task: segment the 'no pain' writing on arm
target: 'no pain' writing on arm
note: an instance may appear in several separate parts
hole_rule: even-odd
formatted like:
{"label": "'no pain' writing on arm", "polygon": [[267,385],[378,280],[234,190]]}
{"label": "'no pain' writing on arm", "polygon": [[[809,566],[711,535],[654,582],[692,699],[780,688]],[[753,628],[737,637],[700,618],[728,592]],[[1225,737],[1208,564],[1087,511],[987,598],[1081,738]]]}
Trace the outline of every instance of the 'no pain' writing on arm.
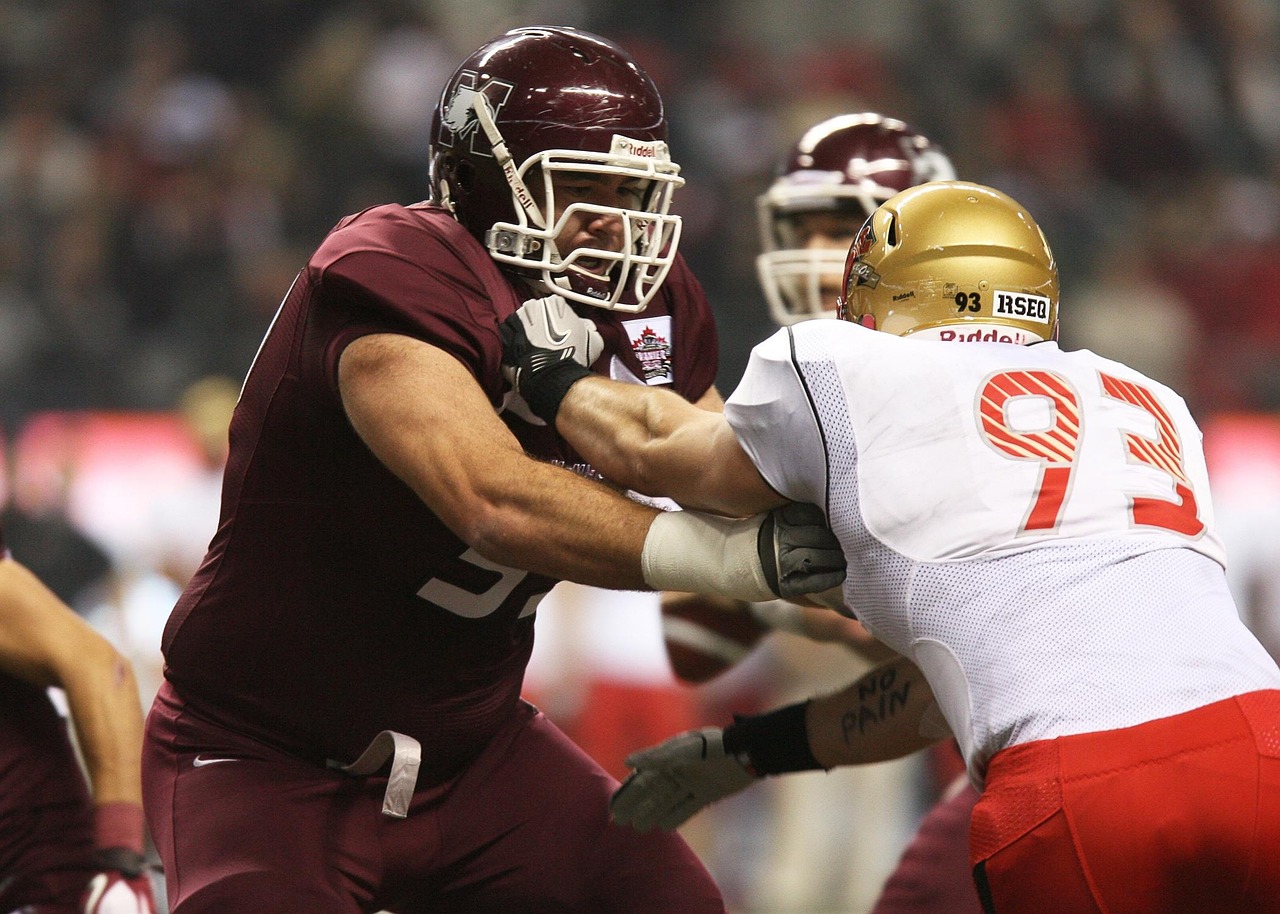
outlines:
{"label": "'no pain' writing on arm", "polygon": [[841,718],[842,737],[846,744],[850,744],[855,736],[864,736],[869,729],[885,723],[906,707],[913,683],[909,678],[899,684],[897,670],[891,667],[871,672],[860,681],[857,688],[857,705],[846,710]]}

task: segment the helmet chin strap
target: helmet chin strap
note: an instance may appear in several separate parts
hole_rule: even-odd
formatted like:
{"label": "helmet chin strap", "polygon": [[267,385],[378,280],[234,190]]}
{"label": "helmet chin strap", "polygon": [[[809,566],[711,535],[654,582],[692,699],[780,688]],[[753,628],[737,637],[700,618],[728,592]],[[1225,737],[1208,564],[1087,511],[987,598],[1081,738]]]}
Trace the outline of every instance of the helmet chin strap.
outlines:
{"label": "helmet chin strap", "polygon": [[546,223],[529,189],[519,174],[513,159],[497,126],[492,108],[482,91],[476,90],[473,94],[472,105],[480,125],[491,144],[494,156],[513,192],[514,197],[524,211],[531,224],[540,229],[546,230]]}

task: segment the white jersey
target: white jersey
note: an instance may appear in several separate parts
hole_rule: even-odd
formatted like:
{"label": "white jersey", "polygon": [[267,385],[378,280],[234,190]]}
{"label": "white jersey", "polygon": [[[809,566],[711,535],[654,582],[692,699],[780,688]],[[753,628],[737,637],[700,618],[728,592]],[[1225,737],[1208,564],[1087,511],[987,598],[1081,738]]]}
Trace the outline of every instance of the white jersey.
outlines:
{"label": "white jersey", "polygon": [[841,321],[811,321],[784,328],[757,347],[724,413],[766,481],[787,498],[823,506],[849,561],[844,596],[873,634],[917,663],[928,679],[978,785],[994,752],[1017,743],[1136,725],[1251,690],[1280,687],[1280,670],[1240,621],[1226,584],[1223,549],[1215,532],[1200,432],[1178,394],[1119,363],[1086,351],[1064,352],[1055,344],[956,343],[902,338]]}

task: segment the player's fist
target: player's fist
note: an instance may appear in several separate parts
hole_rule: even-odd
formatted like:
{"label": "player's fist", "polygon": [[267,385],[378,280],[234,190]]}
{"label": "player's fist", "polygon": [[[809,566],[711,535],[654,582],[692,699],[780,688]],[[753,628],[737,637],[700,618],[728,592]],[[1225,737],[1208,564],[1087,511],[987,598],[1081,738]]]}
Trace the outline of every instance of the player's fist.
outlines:
{"label": "player's fist", "polygon": [[587,368],[604,352],[603,339],[593,322],[576,314],[562,296],[552,295],[526,302],[499,326],[503,349],[503,373],[536,416],[552,425],[561,400],[574,382],[589,374]]}
{"label": "player's fist", "polygon": [[846,578],[847,566],[840,542],[828,525],[822,510],[815,505],[804,503],[789,503],[773,510],[766,515],[759,531],[758,550],[762,568],[768,585],[775,595],[788,598],[823,593],[841,585]]}
{"label": "player's fist", "polygon": [[155,914],[156,910],[151,882],[145,871],[145,862],[140,854],[124,848],[112,848],[97,852],[97,861],[103,870],[91,879],[86,889],[82,908],[83,914]]}

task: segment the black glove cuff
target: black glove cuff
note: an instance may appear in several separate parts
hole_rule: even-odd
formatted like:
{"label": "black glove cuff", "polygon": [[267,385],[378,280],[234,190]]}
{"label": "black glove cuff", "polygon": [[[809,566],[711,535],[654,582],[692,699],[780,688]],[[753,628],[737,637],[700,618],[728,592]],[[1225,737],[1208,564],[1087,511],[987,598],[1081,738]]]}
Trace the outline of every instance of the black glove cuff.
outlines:
{"label": "black glove cuff", "polygon": [[93,858],[94,864],[99,870],[119,872],[128,878],[135,878],[141,875],[146,869],[146,860],[141,853],[126,847],[113,847],[96,849]]}
{"label": "black glove cuff", "polygon": [[532,412],[554,428],[555,419],[563,399],[572,385],[583,378],[592,375],[591,371],[569,358],[563,358],[553,364],[528,373],[518,381],[518,389]]}
{"label": "black glove cuff", "polygon": [[757,550],[764,577],[767,585],[775,595],[781,595],[777,552],[774,540],[775,522],[774,513],[769,511],[759,529],[757,539]]}
{"label": "black glove cuff", "polygon": [[824,769],[813,755],[807,732],[806,713],[809,702],[805,701],[760,715],[748,716],[734,715],[734,723],[723,730],[723,743],[726,753],[734,756],[757,777],[789,772]]}

